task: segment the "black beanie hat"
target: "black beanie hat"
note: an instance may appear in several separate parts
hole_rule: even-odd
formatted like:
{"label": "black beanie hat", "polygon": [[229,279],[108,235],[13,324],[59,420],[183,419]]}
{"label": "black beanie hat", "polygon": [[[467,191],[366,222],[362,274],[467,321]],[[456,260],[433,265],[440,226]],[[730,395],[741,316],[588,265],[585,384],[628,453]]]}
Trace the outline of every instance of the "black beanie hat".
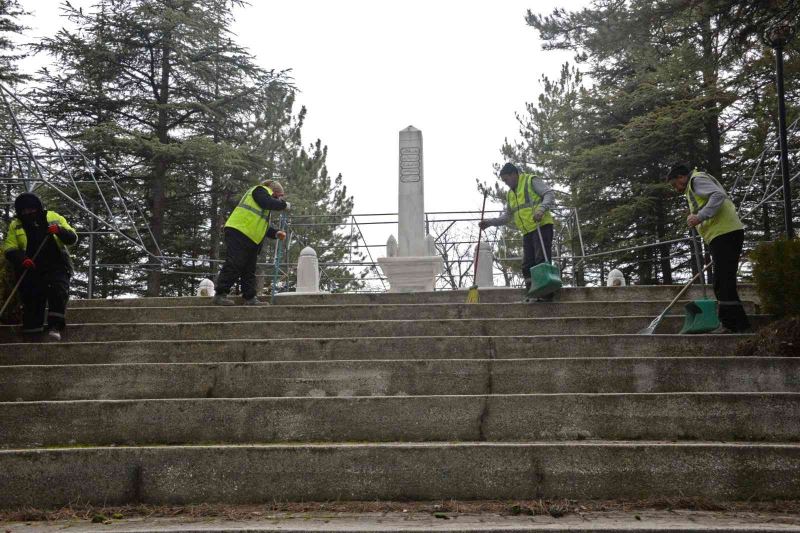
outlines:
{"label": "black beanie hat", "polygon": [[15,200],[14,204],[17,215],[19,216],[22,210],[28,208],[35,208],[40,211],[45,211],[42,203],[38,196],[33,193],[26,192],[19,195]]}
{"label": "black beanie hat", "polygon": [[514,173],[519,174],[519,170],[516,166],[511,163],[506,163],[502,168],[500,171],[499,176],[509,175]]}
{"label": "black beanie hat", "polygon": [[673,164],[666,176],[666,180],[669,181],[678,177],[679,176],[686,176],[690,175],[690,171],[688,165],[679,161],[678,163]]}

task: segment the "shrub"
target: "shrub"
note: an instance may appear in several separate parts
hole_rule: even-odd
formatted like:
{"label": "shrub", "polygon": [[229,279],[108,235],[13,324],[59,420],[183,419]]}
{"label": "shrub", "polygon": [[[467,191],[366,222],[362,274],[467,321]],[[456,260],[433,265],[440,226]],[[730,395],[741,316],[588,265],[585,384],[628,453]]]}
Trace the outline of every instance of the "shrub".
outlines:
{"label": "shrub", "polygon": [[763,309],[767,313],[781,317],[791,315],[800,315],[800,240],[788,240],[784,238],[776,241],[761,244],[750,254],[754,264],[753,269],[754,278]]}

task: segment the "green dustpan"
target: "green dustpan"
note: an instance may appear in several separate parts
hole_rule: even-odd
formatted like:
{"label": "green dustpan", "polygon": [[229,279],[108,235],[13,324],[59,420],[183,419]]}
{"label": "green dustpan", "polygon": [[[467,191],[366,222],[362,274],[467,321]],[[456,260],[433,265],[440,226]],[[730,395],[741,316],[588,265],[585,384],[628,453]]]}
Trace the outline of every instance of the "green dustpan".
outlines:
{"label": "green dustpan", "polygon": [[534,266],[530,269],[531,277],[531,288],[528,292],[529,297],[540,297],[548,295],[560,289],[562,286],[559,269],[548,260],[545,249],[543,239],[539,230],[537,230],[545,259],[546,262]]}
{"label": "green dustpan", "polygon": [[689,334],[706,333],[714,330],[718,328],[720,324],[717,312],[717,302],[714,300],[695,300],[685,305],[685,310],[686,314],[684,324],[680,332],[682,334]]}
{"label": "green dustpan", "polygon": [[[682,334],[689,334],[706,333],[714,330],[718,328],[720,324],[717,312],[717,302],[706,298],[706,286],[703,279],[703,299],[690,302],[685,307],[686,314],[684,324],[680,332]],[[698,272],[703,276],[704,270],[701,259],[702,253],[698,241],[699,236],[696,229],[692,228],[691,232],[692,240],[692,244],[695,249],[695,254],[698,265]]]}

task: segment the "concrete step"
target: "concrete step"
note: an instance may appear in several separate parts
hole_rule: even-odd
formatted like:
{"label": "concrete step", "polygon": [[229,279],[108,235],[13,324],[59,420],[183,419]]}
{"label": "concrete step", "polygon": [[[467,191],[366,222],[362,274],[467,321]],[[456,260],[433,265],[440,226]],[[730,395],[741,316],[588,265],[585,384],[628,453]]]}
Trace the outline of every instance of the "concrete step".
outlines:
{"label": "concrete step", "polygon": [[564,335],[526,336],[435,336],[327,338],[201,340],[151,340],[4,344],[0,353],[0,365],[50,365],[85,364],[221,362],[346,360],[473,358],[499,359],[565,357],[577,358],[640,357],[708,357],[733,355],[737,345],[751,336],[747,335],[652,335],[645,337],[638,335]]}
{"label": "concrete step", "polygon": [[0,447],[13,448],[76,445],[134,445],[211,443],[240,444],[286,442],[481,441],[503,442],[516,441],[593,439],[610,440],[696,440],[800,442],[800,393],[675,393],[671,394],[596,394],[433,396],[400,397],[280,398],[34,402],[0,403]]}
{"label": "concrete step", "polygon": [[[68,341],[135,340],[189,340],[324,337],[379,337],[449,335],[455,336],[565,334],[633,334],[648,326],[654,318],[649,316],[634,317],[580,317],[556,318],[492,319],[397,320],[332,321],[269,321],[150,323],[128,323],[74,324],[68,328],[66,336]],[[684,316],[672,315],[664,318],[657,331],[661,333],[677,333],[684,322]],[[19,327],[3,325],[0,329],[0,343],[16,342],[19,338]],[[768,322],[770,317],[763,315],[753,315],[750,320],[756,328]]]}
{"label": "concrete step", "polygon": [[[225,506],[222,517],[214,507],[198,517],[198,509],[178,509],[174,511],[188,511],[174,516],[131,516],[129,510],[124,519],[108,524],[90,524],[93,533],[241,533],[245,532],[276,533],[436,533],[453,532],[476,533],[781,533],[800,533],[800,517],[786,513],[736,510],[725,511],[657,510],[628,505],[623,510],[603,511],[587,511],[582,502],[521,502],[521,506],[536,512],[536,516],[512,516],[507,513],[512,504],[494,503],[491,512],[475,512],[473,502],[445,502],[444,508],[441,504],[411,503],[385,505],[394,512],[332,512],[327,510],[306,512],[277,512],[250,506]],[[42,522],[13,522],[0,524],[15,533],[58,533],[81,526],[88,528],[88,522],[73,519]],[[380,504],[353,504],[352,509],[380,508]],[[550,516],[549,509],[560,509],[567,514]],[[347,504],[333,504],[323,508],[331,507],[342,508]],[[146,507],[140,511],[146,514],[150,509]],[[443,508],[448,510],[444,512],[434,511]],[[449,509],[460,509],[457,513]]]}
{"label": "concrete step", "polygon": [[282,362],[91,365],[9,366],[0,367],[0,401],[44,401],[53,400],[211,398],[436,395],[567,393],[744,392],[800,392],[800,358],[693,357],[689,358],[479,359],[391,360]]}
{"label": "concrete step", "polygon": [[[299,305],[294,306],[228,307],[209,306],[161,307],[115,307],[112,311],[107,307],[80,307],[69,311],[70,324],[108,323],[189,322],[216,322],[292,320],[339,320],[343,317],[353,320],[407,320],[430,319],[499,318],[602,316],[657,316],[669,305],[668,301],[621,301],[617,302],[585,302],[541,303],[417,304]],[[745,302],[746,312],[751,315],[759,311],[753,302]],[[680,313],[687,301],[675,305],[676,313]]]}
{"label": "concrete step", "polygon": [[[282,293],[276,296],[276,304],[283,305],[385,304],[466,303],[467,290],[445,291],[410,293],[312,294]],[[662,300],[671,301],[683,286],[665,285],[652,286],[600,287],[564,287],[555,297],[560,301],[647,301]],[[182,297],[180,298],[145,298],[74,300],[70,305],[76,307],[121,306],[125,307],[136,306],[154,307],[173,306],[209,305],[210,298],[196,297]],[[509,303],[522,301],[522,289],[514,288],[483,288],[479,290],[480,303]],[[740,297],[744,300],[759,302],[754,284],[740,284],[739,289]],[[687,293],[686,298],[690,300],[703,298],[702,286],[693,286]],[[708,297],[713,298],[713,289],[708,285],[707,290]]]}
{"label": "concrete step", "polygon": [[794,499],[800,497],[800,444],[694,442],[690,443],[569,441],[521,443],[420,443],[209,446],[160,446],[14,450],[0,451],[0,508],[64,506],[72,503],[113,505],[131,503],[181,504],[211,502],[240,503],[267,503],[276,501],[502,499],[564,498],[600,499],[666,497],[701,497],[713,500],[751,500]]}

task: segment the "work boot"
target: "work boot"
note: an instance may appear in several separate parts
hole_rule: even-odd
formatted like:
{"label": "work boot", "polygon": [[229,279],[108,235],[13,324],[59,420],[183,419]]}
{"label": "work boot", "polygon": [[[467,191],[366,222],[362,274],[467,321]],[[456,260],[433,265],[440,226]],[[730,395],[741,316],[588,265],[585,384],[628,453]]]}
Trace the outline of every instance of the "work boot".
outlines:
{"label": "work boot", "polygon": [[752,329],[748,328],[740,330],[733,330],[721,324],[719,327],[709,333],[712,334],[747,334],[752,333]]}
{"label": "work boot", "polygon": [[267,305],[266,302],[259,301],[257,297],[253,297],[249,299],[245,299],[243,303],[246,306],[254,306]]}
{"label": "work boot", "polygon": [[227,294],[221,293],[217,293],[213,298],[212,302],[214,305],[225,306],[231,306],[235,305],[235,302],[229,298]]}
{"label": "work boot", "polygon": [[720,325],[719,327],[709,332],[711,334],[731,334],[738,333],[728,328],[723,325]]}
{"label": "work boot", "polygon": [[531,289],[531,280],[527,279],[525,281],[525,297],[529,296],[528,295],[528,291],[529,293]]}
{"label": "work boot", "polygon": [[534,299],[530,297],[529,298],[528,292],[530,288],[530,283],[526,282],[525,286],[522,291],[523,291],[522,298],[523,303],[530,303],[535,300]]}

